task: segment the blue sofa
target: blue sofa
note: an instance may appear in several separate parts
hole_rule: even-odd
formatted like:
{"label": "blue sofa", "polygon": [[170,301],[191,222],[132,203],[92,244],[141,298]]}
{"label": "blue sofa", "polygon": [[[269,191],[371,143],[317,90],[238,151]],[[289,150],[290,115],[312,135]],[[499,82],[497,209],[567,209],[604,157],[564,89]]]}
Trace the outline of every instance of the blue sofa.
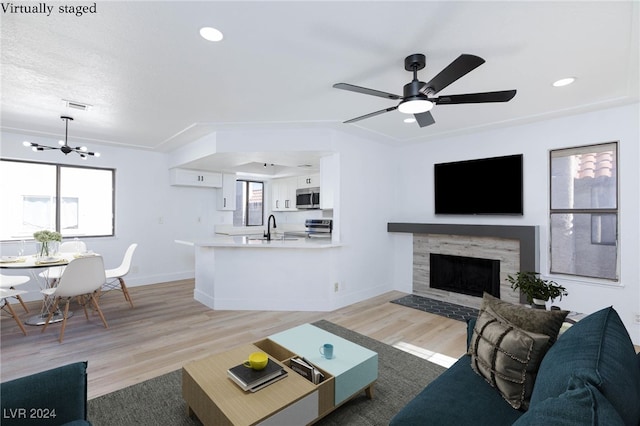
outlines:
{"label": "blue sofa", "polygon": [[[587,316],[563,333],[544,355],[535,378],[528,411],[514,409],[500,393],[471,368],[471,355],[464,355],[450,368],[430,384],[391,419],[391,426],[432,425],[514,425],[518,426],[539,425],[619,425],[640,426],[640,354],[636,354],[629,336],[616,311],[610,307]],[[469,342],[473,329],[475,319],[468,323]]]}
{"label": "blue sofa", "polygon": [[75,426],[92,425],[87,420],[87,362],[78,362],[2,383],[0,387],[1,410],[2,416],[0,423],[4,426]]}

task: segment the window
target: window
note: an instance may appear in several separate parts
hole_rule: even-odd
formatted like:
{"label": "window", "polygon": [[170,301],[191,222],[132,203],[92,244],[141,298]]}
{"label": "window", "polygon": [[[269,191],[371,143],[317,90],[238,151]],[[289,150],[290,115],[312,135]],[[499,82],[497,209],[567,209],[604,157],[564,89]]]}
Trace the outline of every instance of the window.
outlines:
{"label": "window", "polygon": [[552,150],[550,154],[551,193],[550,218],[550,245],[551,273],[567,274],[618,281],[618,215],[617,142],[603,144],[556,150]]}
{"label": "window", "polygon": [[236,209],[233,216],[233,226],[263,226],[264,186],[263,182],[239,180],[236,183]]}
{"label": "window", "polygon": [[2,219],[0,223],[0,240],[13,240],[30,239],[36,231],[45,229],[58,231],[65,237],[114,236],[114,193],[115,171],[111,169],[105,169],[8,160],[0,160],[0,179],[3,183],[3,188],[0,198],[2,205]]}

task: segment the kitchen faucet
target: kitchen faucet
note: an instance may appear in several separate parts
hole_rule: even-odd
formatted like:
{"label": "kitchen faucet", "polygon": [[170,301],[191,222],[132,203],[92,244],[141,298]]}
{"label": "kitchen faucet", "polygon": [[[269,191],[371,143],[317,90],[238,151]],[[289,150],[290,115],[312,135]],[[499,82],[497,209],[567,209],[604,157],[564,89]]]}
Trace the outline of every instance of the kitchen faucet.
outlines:
{"label": "kitchen faucet", "polygon": [[273,228],[276,229],[277,227],[276,223],[276,219],[274,215],[273,214],[268,217],[267,230],[266,234],[264,234],[264,238],[265,236],[268,242],[269,241],[271,240],[271,235],[270,228],[271,220],[273,217]]}

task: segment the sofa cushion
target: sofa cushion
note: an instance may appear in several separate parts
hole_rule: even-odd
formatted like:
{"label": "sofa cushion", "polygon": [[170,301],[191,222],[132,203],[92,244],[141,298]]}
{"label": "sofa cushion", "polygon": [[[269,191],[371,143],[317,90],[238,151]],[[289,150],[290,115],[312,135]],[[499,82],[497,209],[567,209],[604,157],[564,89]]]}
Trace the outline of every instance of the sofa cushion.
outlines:
{"label": "sofa cushion", "polygon": [[623,323],[614,309],[610,307],[594,313],[579,321],[565,332],[561,336],[548,352],[541,364],[531,399],[532,408],[550,398],[556,397],[564,392],[573,376],[595,386],[617,411],[627,425],[638,425],[640,420],[640,370],[633,345]]}
{"label": "sofa cushion", "polygon": [[565,319],[569,312],[562,310],[554,310],[534,309],[520,305],[510,303],[494,297],[487,293],[484,293],[480,313],[487,307],[491,307],[495,312],[510,323],[528,332],[543,334],[550,336],[549,346],[555,342]]}
{"label": "sofa cushion", "polygon": [[617,425],[624,426],[623,420],[608,400],[600,393],[596,387],[579,379],[571,378],[567,390],[558,397],[546,399],[533,407],[515,422],[512,426],[534,426],[543,425],[566,426],[597,426],[604,425],[613,426]]}
{"label": "sofa cushion", "polygon": [[538,368],[548,347],[549,335],[527,332],[510,324],[494,312],[492,308],[487,306],[480,314],[476,322],[469,351],[471,356],[471,367],[504,397],[507,402],[515,409],[527,409]]}
{"label": "sofa cushion", "polygon": [[392,419],[390,425],[395,426],[443,426],[472,424],[487,425],[511,424],[523,413],[515,410],[481,377],[471,369],[470,355],[464,355],[453,365],[427,386]]}
{"label": "sofa cushion", "polygon": [[[8,413],[9,418],[2,418],[2,426],[18,425],[22,426],[31,425],[37,426],[46,425],[60,425],[70,422],[87,420],[87,389],[86,362],[78,362],[5,382],[0,385],[2,413]],[[10,413],[21,413],[15,410],[23,410],[27,413],[34,413],[37,415],[22,417]],[[56,416],[47,422],[41,417],[54,412]],[[80,422],[76,424],[88,424]]]}

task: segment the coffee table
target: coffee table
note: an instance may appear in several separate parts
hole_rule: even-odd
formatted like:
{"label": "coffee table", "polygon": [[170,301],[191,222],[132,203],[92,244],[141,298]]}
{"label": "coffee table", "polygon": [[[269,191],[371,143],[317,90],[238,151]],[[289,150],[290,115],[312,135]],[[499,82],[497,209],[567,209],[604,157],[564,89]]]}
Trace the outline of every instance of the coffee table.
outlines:
{"label": "coffee table", "polygon": [[[188,363],[183,368],[183,397],[187,403],[188,414],[197,416],[204,425],[300,425],[309,424],[321,418],[363,391],[369,398],[373,398],[373,386],[378,374],[378,357],[376,353],[310,324],[304,324],[253,343],[244,345]],[[227,370],[243,362],[251,352],[263,351],[287,370],[289,376],[254,393],[244,391],[227,377]],[[322,383],[315,385],[289,368],[289,360],[297,355],[314,363],[326,377]],[[329,361],[321,357],[318,348],[325,343],[333,343],[335,357]]]}

